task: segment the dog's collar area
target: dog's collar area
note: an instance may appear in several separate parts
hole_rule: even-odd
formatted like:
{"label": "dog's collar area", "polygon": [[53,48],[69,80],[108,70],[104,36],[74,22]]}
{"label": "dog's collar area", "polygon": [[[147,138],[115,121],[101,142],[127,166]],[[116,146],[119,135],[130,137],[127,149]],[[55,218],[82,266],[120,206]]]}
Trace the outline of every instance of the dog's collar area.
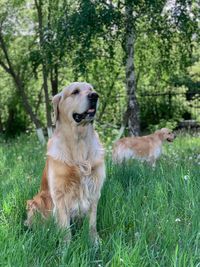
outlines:
{"label": "dog's collar area", "polygon": [[94,119],[94,118],[96,111],[96,109],[94,108],[89,108],[88,110],[83,113],[79,114],[80,113],[73,113],[73,119],[78,123],[82,123],[80,122],[84,120],[90,122]]}

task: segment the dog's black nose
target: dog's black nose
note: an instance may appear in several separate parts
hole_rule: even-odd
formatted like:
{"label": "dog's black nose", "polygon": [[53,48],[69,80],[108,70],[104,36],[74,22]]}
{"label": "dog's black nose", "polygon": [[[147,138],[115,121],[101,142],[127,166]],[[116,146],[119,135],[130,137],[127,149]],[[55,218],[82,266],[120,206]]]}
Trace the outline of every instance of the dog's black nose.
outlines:
{"label": "dog's black nose", "polygon": [[98,97],[99,97],[97,93],[96,92],[92,92],[88,94],[88,96],[89,100],[93,101],[97,101]]}

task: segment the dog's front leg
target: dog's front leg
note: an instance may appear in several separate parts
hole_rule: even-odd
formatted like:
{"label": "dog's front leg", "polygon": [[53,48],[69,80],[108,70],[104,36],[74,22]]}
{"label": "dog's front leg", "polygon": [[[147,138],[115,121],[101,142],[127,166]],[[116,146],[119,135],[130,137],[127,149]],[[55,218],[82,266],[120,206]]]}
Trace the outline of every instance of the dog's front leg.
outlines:
{"label": "dog's front leg", "polygon": [[96,225],[97,207],[98,203],[101,193],[101,188],[102,188],[105,177],[105,165],[103,160],[98,161],[96,164],[93,168],[92,175],[95,185],[96,190],[95,188],[96,193],[95,194],[95,198],[92,200],[89,211],[89,231],[92,242],[93,240],[97,246],[98,244],[100,239],[98,234],[97,232]]}
{"label": "dog's front leg", "polygon": [[59,226],[63,229],[67,231],[65,238],[66,243],[69,243],[71,240],[70,220],[70,213],[68,208],[66,205],[65,199],[64,196],[59,196],[59,194],[57,194],[54,198],[54,215]]}
{"label": "dog's front leg", "polygon": [[94,201],[91,205],[90,207],[89,214],[89,232],[91,240],[97,245],[98,245],[99,241],[99,236],[97,232],[96,225],[97,208],[97,205],[98,201]]}
{"label": "dog's front leg", "polygon": [[51,158],[49,158],[48,171],[48,181],[50,192],[50,193],[53,203],[54,208],[53,212],[57,222],[60,227],[65,230],[65,228],[67,232],[65,240],[69,242],[71,238],[70,223],[70,212],[72,196],[70,192],[72,191],[67,183],[70,179],[69,172],[67,165],[61,162],[55,160]]}

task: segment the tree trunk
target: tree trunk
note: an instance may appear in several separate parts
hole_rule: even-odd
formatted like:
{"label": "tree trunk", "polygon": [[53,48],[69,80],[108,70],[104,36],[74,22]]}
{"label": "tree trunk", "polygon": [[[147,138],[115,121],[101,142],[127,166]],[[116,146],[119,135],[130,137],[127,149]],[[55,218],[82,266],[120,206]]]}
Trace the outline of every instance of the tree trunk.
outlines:
{"label": "tree trunk", "polygon": [[52,135],[52,127],[51,110],[49,98],[48,85],[48,71],[46,55],[44,51],[44,42],[43,23],[42,2],[42,0],[35,0],[35,4],[37,11],[38,16],[39,34],[39,38],[40,48],[42,56],[42,68],[43,82],[43,86],[45,95],[45,99],[46,115],[47,125],[48,137],[50,138]]}
{"label": "tree trunk", "polygon": [[56,63],[51,69],[50,77],[51,81],[52,94],[53,96],[57,94],[58,92],[58,67]]}
{"label": "tree trunk", "polygon": [[42,72],[43,74],[43,82],[44,82],[43,84],[45,96],[45,101],[46,113],[47,125],[48,137],[51,138],[52,134],[52,128],[51,111],[50,102],[49,98],[48,87],[48,77],[47,70],[45,62],[43,62]]}
{"label": "tree trunk", "polygon": [[0,133],[4,132],[3,131],[3,125],[1,115],[0,113]]}
{"label": "tree trunk", "polygon": [[[42,144],[45,144],[45,140],[42,128],[41,129],[41,124],[39,120],[36,115],[35,115],[31,106],[28,100],[28,98],[25,91],[24,84],[20,77],[16,72],[10,59],[6,45],[3,37],[2,32],[0,32],[0,47],[3,53],[6,63],[4,61],[0,60],[0,66],[11,76],[13,80],[17,90],[22,99],[22,103],[26,112],[27,112],[30,117],[31,120],[34,124],[36,128],[37,133],[39,140]],[[38,134],[38,129],[40,133],[40,137]]]}
{"label": "tree trunk", "polygon": [[120,73],[120,69],[115,75],[115,78],[114,76],[111,84],[109,88],[107,88],[107,94],[103,103],[102,104],[101,112],[100,113],[97,119],[99,123],[100,121],[101,123],[101,120],[105,112],[106,108],[108,104],[108,100],[110,97],[112,93],[112,91],[115,85],[115,83]]}
{"label": "tree trunk", "polygon": [[13,78],[17,89],[22,99],[22,103],[24,107],[24,108],[30,117],[32,122],[35,124],[36,130],[37,135],[40,142],[41,143],[44,145],[46,143],[45,139],[41,125],[40,121],[34,113],[32,108],[28,100],[28,98],[25,92],[23,83],[19,77],[14,75],[14,77]]}
{"label": "tree trunk", "polygon": [[14,71],[10,71],[12,72],[12,76],[17,89],[22,99],[22,102],[24,107],[26,111],[29,115],[31,119],[31,121],[35,124],[36,128],[41,128],[41,126],[40,122],[37,117],[36,117],[30,104],[28,100],[28,98],[25,92],[24,85],[19,76],[14,73]]}
{"label": "tree trunk", "polygon": [[126,30],[125,41],[125,45],[124,50],[125,48],[126,70],[126,78],[127,100],[127,110],[124,117],[124,122],[125,126],[128,125],[129,134],[137,136],[140,132],[139,111],[136,95],[135,71],[134,68],[134,42],[135,38],[134,33],[134,27],[133,8],[133,4],[130,0],[126,2],[125,11],[125,24]]}

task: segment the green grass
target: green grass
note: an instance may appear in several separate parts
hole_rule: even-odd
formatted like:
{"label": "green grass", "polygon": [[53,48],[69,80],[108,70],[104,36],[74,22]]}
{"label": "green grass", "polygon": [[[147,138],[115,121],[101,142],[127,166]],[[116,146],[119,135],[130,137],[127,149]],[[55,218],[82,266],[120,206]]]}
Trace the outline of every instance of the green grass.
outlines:
{"label": "green grass", "polygon": [[26,200],[32,198],[39,188],[41,174],[45,159],[45,151],[33,137],[23,136],[7,143],[0,138],[0,266],[30,267],[41,266],[68,266],[72,267],[79,266],[110,266],[114,267],[133,266],[162,266],[166,267],[171,266],[187,267],[200,265],[200,138],[187,135],[177,138],[173,144],[165,145],[165,152],[154,171],[147,165],[136,162],[121,166],[113,166],[108,157],[107,164],[107,179],[104,186],[98,208],[98,229],[101,239],[101,243],[98,249],[94,248],[88,239],[88,223],[85,219],[82,227],[74,226],[72,242],[68,246],[63,243],[63,232],[59,231],[52,219],[44,223],[37,219],[32,229],[28,230],[23,224],[26,216],[25,205]]}

